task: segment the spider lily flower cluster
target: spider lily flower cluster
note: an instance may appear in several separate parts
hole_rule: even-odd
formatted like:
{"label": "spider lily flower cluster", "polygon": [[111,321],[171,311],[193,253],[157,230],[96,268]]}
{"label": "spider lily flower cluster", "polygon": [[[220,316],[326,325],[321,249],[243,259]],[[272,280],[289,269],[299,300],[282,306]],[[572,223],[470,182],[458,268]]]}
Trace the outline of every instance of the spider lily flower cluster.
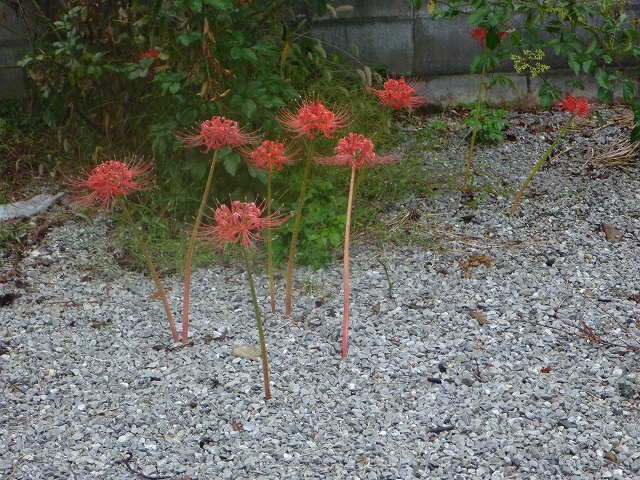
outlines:
{"label": "spider lily flower cluster", "polygon": [[[287,314],[291,314],[292,300],[292,281],[296,244],[304,204],[305,192],[312,164],[320,164],[350,168],[351,175],[345,231],[343,344],[342,355],[346,357],[349,313],[349,285],[348,280],[350,224],[354,193],[354,175],[360,170],[398,161],[399,157],[391,155],[375,155],[373,140],[360,133],[350,132],[338,140],[332,157],[319,157],[315,150],[315,142],[320,139],[333,139],[339,131],[350,125],[351,113],[345,109],[330,110],[318,99],[302,100],[295,110],[281,110],[278,120],[291,137],[290,143],[273,140],[260,141],[257,135],[244,132],[236,122],[219,115],[200,122],[192,132],[178,137],[186,147],[199,148],[205,153],[212,153],[208,175],[201,201],[192,228],[186,255],[182,317],[182,336],[178,335],[170,306],[144,241],[129,212],[125,196],[151,188],[151,174],[153,167],[151,162],[107,160],[81,179],[73,181],[74,186],[83,190],[84,194],[78,197],[78,203],[85,206],[96,205],[106,214],[117,208],[123,211],[141,246],[162,301],[170,326],[174,342],[188,343],[189,309],[192,258],[197,238],[204,244],[219,251],[227,245],[240,245],[246,262],[246,269],[261,346],[265,399],[270,398],[267,352],[258,299],[253,280],[250,254],[256,251],[258,242],[266,239],[268,254],[272,313],[276,311],[270,239],[271,233],[291,216],[272,212],[271,178],[286,167],[305,157],[304,174],[299,196],[289,254],[285,304]],[[261,204],[231,200],[228,205],[216,203],[216,209],[207,208],[211,194],[212,180],[219,152],[225,148],[238,150],[250,165],[268,172],[267,201]],[[382,105],[392,111],[403,109],[411,110],[427,103],[427,97],[416,92],[417,84],[400,79],[387,80],[381,90],[371,89]]]}
{"label": "spider lily flower cluster", "polygon": [[[477,26],[471,30],[470,34],[472,38],[478,41],[481,47],[481,48],[485,48],[485,43],[487,36],[487,31],[484,27]],[[497,33],[498,39],[501,40],[505,38],[507,34],[507,32],[502,31]]]}
{"label": "spider lily flower cluster", "polygon": [[172,334],[174,342],[178,342],[179,338],[167,297],[156,270],[145,242],[130,214],[126,204],[125,198],[128,194],[149,189],[152,166],[151,162],[138,161],[134,160],[130,163],[114,160],[109,160],[97,166],[86,176],[77,180],[72,180],[71,184],[76,188],[88,193],[78,197],[77,202],[83,206],[100,205],[105,215],[115,207],[121,208],[134,233],[144,255],[163,305]]}
{"label": "spider lily flower cluster", "polygon": [[351,132],[347,136],[340,139],[332,157],[314,159],[317,163],[339,167],[351,167],[351,173],[344,239],[344,261],[343,288],[344,296],[342,342],[341,354],[344,359],[348,353],[348,335],[350,302],[349,295],[349,250],[351,215],[354,195],[355,173],[364,167],[371,167],[398,161],[399,157],[391,155],[385,156],[377,156],[374,152],[374,146],[372,141],[361,134]]}
{"label": "spider lily flower cluster", "polygon": [[517,208],[526,188],[536,174],[551,155],[556,146],[576,117],[580,118],[584,120],[591,117],[593,114],[587,98],[577,98],[570,94],[561,101],[556,104],[559,109],[564,112],[570,113],[570,117],[546,152],[534,167],[532,171],[524,182],[516,196],[511,211],[512,216],[516,212]]}
{"label": "spider lily flower cluster", "polygon": [[149,188],[149,175],[152,169],[151,163],[145,163],[141,161],[129,163],[115,160],[109,160],[94,168],[86,177],[72,182],[74,186],[89,191],[86,195],[78,198],[78,203],[87,206],[99,204],[105,214],[118,205],[122,198],[132,192],[145,190]]}
{"label": "spider lily flower cluster", "polygon": [[254,242],[262,240],[261,233],[264,229],[277,227],[288,218],[284,216],[271,215],[266,217],[261,216],[265,210],[265,206],[258,206],[254,203],[236,201],[232,201],[230,209],[227,205],[219,205],[214,214],[215,225],[202,226],[200,233],[205,239],[205,243],[219,247],[223,247],[229,243],[234,244],[240,244],[245,248],[252,250],[258,250]]}
{"label": "spider lily flower cluster", "polygon": [[396,110],[403,109],[411,110],[422,106],[428,104],[428,97],[423,94],[418,94],[417,90],[422,86],[415,82],[406,83],[404,77],[397,79],[388,79],[383,85],[383,89],[379,90],[371,88],[372,93],[376,95],[382,104],[386,107],[392,108]]}

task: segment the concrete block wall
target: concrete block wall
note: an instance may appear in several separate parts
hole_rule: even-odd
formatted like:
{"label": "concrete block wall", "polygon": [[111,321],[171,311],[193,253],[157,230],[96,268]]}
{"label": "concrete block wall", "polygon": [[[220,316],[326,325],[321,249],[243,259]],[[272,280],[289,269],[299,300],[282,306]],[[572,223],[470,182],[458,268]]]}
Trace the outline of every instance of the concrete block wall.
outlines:
{"label": "concrete block wall", "polygon": [[[461,16],[452,20],[433,20],[433,16],[426,11],[426,0],[421,10],[416,12],[402,0],[336,0],[331,2],[326,16],[312,20],[316,36],[321,39],[325,48],[334,47],[338,50],[354,57],[357,61],[370,66],[384,65],[394,74],[418,77],[429,81],[429,93],[433,102],[447,105],[473,101],[477,95],[478,77],[469,75],[469,66],[473,58],[481,52],[480,45],[470,37],[466,16]],[[17,63],[29,47],[26,28],[12,7],[8,3],[0,2],[0,99],[24,94],[24,73]],[[527,103],[536,102],[537,80],[518,75],[510,75],[516,86],[508,92],[503,88],[494,88],[489,94],[489,100],[502,103],[514,101]],[[640,18],[640,0],[630,0],[627,11],[633,18]],[[512,72],[511,62],[505,60],[501,67],[502,72]],[[548,75],[557,76],[558,80],[567,76],[567,71],[554,71]],[[545,62],[557,65],[561,63],[551,55],[547,55]],[[589,95],[595,96],[596,86],[592,83],[588,85]]]}
{"label": "concrete block wall", "polygon": [[[372,66],[385,65],[392,74],[415,77],[427,80],[427,90],[432,102],[445,106],[452,106],[462,102],[471,102],[476,99],[479,83],[478,75],[470,75],[470,65],[473,58],[483,52],[478,42],[470,36],[467,16],[461,15],[454,19],[433,20],[433,15],[427,12],[425,0],[420,11],[415,11],[403,0],[337,0],[330,3],[331,7],[325,16],[313,20],[313,32],[323,43],[324,48],[347,52],[352,55],[351,64],[355,66],[361,64]],[[504,59],[497,71],[509,75],[515,86],[507,88],[495,87],[488,92],[488,100],[495,103],[534,106],[539,103],[537,96],[540,79],[515,74],[511,60]],[[566,62],[549,51],[544,62],[555,68],[544,74],[553,84],[561,84],[574,77],[570,71],[559,67],[566,67]],[[626,12],[635,18],[640,18],[640,0],[630,0]],[[584,78],[587,96],[596,98],[597,86],[593,79]]]}
{"label": "concrete block wall", "polygon": [[24,74],[22,68],[17,65],[18,62],[29,48],[27,29],[13,8],[3,1],[0,5],[0,100],[12,97],[24,95]]}

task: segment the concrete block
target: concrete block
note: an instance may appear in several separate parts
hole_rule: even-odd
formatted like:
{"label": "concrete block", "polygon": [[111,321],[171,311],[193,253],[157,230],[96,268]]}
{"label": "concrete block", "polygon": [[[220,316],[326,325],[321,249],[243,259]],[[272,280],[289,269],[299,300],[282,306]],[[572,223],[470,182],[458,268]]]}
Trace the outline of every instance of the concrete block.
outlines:
{"label": "concrete block", "polygon": [[370,19],[374,18],[383,19],[390,17],[395,17],[396,19],[407,18],[411,19],[413,16],[412,8],[403,0],[386,0],[382,1],[362,0],[341,0],[331,2],[326,14],[322,19],[339,18],[347,18]]}
{"label": "concrete block", "polygon": [[329,50],[333,48],[339,53],[344,52],[348,55],[341,55],[348,63],[357,66],[363,63],[370,66],[383,65],[397,74],[411,74],[413,70],[413,40],[411,24],[412,20],[404,19],[389,18],[385,19],[375,19],[365,23],[321,22],[314,24],[314,35],[322,40],[324,48]]}
{"label": "concrete block", "polygon": [[24,79],[24,72],[17,64],[29,47],[26,28],[13,9],[6,3],[0,3],[0,100],[17,96],[21,96],[25,94]]}
{"label": "concrete block", "polygon": [[[446,109],[456,106],[461,103],[476,103],[480,78],[480,75],[452,75],[433,78],[427,82],[425,89],[431,103]],[[483,92],[483,99],[493,106],[506,106],[514,108],[534,108],[540,105],[538,90],[543,83],[542,79],[537,77],[533,78],[518,74],[507,75],[514,85],[506,87],[496,86],[487,91]],[[597,94],[598,86],[595,79],[588,77],[584,79],[585,89],[575,95],[584,96],[597,104]],[[558,85],[575,78],[572,72],[565,69],[551,71],[546,77],[549,82]],[[613,101],[618,102],[622,101],[620,92],[616,92]]]}

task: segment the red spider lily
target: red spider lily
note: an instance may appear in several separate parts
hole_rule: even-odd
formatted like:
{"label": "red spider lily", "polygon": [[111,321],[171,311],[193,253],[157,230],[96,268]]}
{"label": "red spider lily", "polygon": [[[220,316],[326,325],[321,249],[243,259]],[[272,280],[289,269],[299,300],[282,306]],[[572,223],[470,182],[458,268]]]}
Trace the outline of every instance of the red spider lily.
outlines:
{"label": "red spider lily", "polygon": [[373,152],[374,147],[373,142],[361,134],[351,132],[348,136],[341,138],[334,150],[335,155],[331,157],[313,159],[318,163],[337,166],[346,166],[351,167],[351,175],[345,227],[344,246],[344,276],[344,303],[342,337],[342,358],[346,357],[348,348],[349,304],[349,249],[351,216],[354,194],[354,183],[356,171],[364,167],[370,167],[375,165],[397,161],[399,158],[395,156],[387,156],[379,157]]}
{"label": "red spider lily", "polygon": [[294,163],[296,160],[294,157],[297,152],[290,155],[286,155],[286,147],[284,144],[270,140],[266,140],[254,150],[243,152],[247,162],[257,168],[265,170],[272,174],[274,169],[281,171],[285,165]]}
{"label": "red spider lily", "polygon": [[151,48],[139,56],[138,62],[146,58],[156,58],[159,56],[160,52],[152,48]]}
{"label": "red spider lily", "polygon": [[205,121],[200,124],[200,132],[195,135],[179,137],[182,140],[186,142],[188,146],[193,147],[202,145],[206,147],[204,153],[214,150],[218,150],[226,146],[235,147],[244,144],[250,143],[256,139],[254,135],[242,133],[236,121],[230,120],[222,116],[215,116],[210,119]]}
{"label": "red spider lily", "polygon": [[[484,48],[485,46],[485,41],[487,33],[486,29],[482,27],[476,27],[470,31],[471,37],[479,41],[481,47]],[[507,32],[498,32],[498,36],[501,41],[507,34]]]}
{"label": "red spider lily", "polygon": [[249,249],[255,249],[254,241],[261,239],[260,232],[266,228],[272,228],[281,224],[288,218],[284,216],[272,215],[264,217],[260,217],[266,207],[264,205],[258,206],[252,202],[248,203],[237,201],[233,201],[230,208],[225,205],[221,205],[214,211],[215,226],[204,227],[201,231],[201,235],[205,237],[207,243],[215,245],[219,248],[229,243],[242,243],[247,271],[247,278],[250,286],[252,299],[260,341],[265,393],[265,400],[269,400],[271,396],[270,391],[267,352],[264,332],[251,267]]}
{"label": "red spider lily", "polygon": [[117,204],[117,197],[136,191],[148,190],[149,174],[152,168],[151,162],[135,162],[130,164],[110,159],[94,168],[86,179],[73,181],[73,186],[91,190],[88,194],[79,198],[79,203],[87,206],[91,205],[100,204],[106,213]]}
{"label": "red spider lily", "polygon": [[475,27],[475,28],[471,30],[471,34],[472,38],[478,40],[482,48],[483,46],[484,48],[484,44],[486,37],[486,29],[481,27]]}
{"label": "red spider lily", "polygon": [[397,109],[405,108],[409,110],[428,104],[428,97],[425,95],[418,95],[416,90],[419,86],[417,82],[406,83],[403,76],[398,80],[390,79],[385,82],[382,90],[370,89],[379,99],[384,106]]}
{"label": "red spider lily", "polygon": [[372,141],[361,134],[351,132],[348,136],[344,137],[338,141],[338,145],[334,150],[335,155],[331,157],[317,158],[313,159],[317,163],[335,166],[346,166],[359,170],[363,167],[370,167],[381,164],[392,163],[400,159],[395,155],[381,156],[377,156],[373,150],[374,146]]}
{"label": "red spider lily", "polygon": [[303,102],[297,114],[295,114],[288,110],[283,110],[280,115],[279,119],[284,128],[296,134],[296,138],[306,136],[310,139],[321,133],[327,138],[331,138],[336,131],[347,123],[350,115],[346,110],[341,110],[335,113],[326,108],[321,102],[311,100]]}
{"label": "red spider lily", "polygon": [[222,247],[228,243],[240,243],[247,248],[256,249],[253,241],[262,240],[261,231],[266,228],[273,228],[281,224],[289,218],[287,216],[275,215],[260,217],[267,206],[259,206],[252,202],[248,203],[237,201],[233,201],[230,208],[226,205],[220,205],[214,212],[214,219],[217,225],[203,227],[201,235],[205,237],[207,243]]}
{"label": "red spider lily", "polygon": [[592,116],[591,108],[588,104],[588,98],[576,98],[570,95],[556,105],[563,111],[571,113],[571,116],[548,149],[535,166],[524,182],[516,196],[510,213],[514,214],[524,193],[525,190],[532,179],[551,155],[559,141],[573,123],[573,119],[577,116],[583,119]]}
{"label": "red spider lily", "polygon": [[592,107],[588,103],[588,98],[580,97],[576,98],[571,94],[560,102],[557,103],[557,105],[562,111],[571,113],[573,116],[577,116],[583,119],[585,119],[592,116]]}

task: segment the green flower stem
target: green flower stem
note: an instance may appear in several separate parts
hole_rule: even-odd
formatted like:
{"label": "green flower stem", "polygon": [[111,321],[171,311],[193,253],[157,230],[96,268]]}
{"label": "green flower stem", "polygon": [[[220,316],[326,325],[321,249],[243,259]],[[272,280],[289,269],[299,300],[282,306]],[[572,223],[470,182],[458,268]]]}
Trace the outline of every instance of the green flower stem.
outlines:
{"label": "green flower stem", "polygon": [[264,333],[254,282],[252,274],[250,257],[248,247],[244,247],[242,248],[246,264],[247,276],[251,292],[260,343],[263,372],[263,376],[265,392],[265,400],[268,401],[271,397],[270,390],[266,343]]}
{"label": "green flower stem", "polygon": [[[271,309],[273,314],[276,314],[275,292],[273,263],[272,240],[272,228],[268,226],[266,234],[265,241],[267,249],[268,274],[269,278],[269,285],[271,304]],[[272,171],[270,170],[268,175],[267,192],[267,216],[271,218],[272,212]]]}
{"label": "green flower stem", "polygon": [[476,107],[476,111],[470,146],[468,153],[467,161],[466,165],[463,189],[464,191],[468,191],[468,186],[473,154],[475,143],[476,136],[479,123],[479,119],[482,99],[482,95],[484,86],[484,82],[486,71],[486,63],[485,63],[482,70],[481,74],[480,85],[478,92],[478,97]]}
{"label": "green flower stem", "polygon": [[148,266],[163,304],[171,330],[174,342],[178,342],[179,340],[178,334],[174,320],[167,298],[166,293],[161,283],[154,265],[151,258],[149,251],[145,242],[125,205],[121,203],[121,204],[125,217],[129,223],[139,244]]}
{"label": "green flower stem", "polygon": [[188,321],[189,311],[190,289],[191,267],[195,242],[212,182],[213,175],[219,150],[215,150],[211,163],[205,188],[192,231],[186,255],[185,270],[184,299],[182,322],[182,342],[184,346],[188,341]]}
{"label": "green flower stem", "polygon": [[344,277],[344,303],[343,318],[342,341],[342,357],[346,358],[348,351],[349,310],[350,308],[349,297],[349,255],[350,233],[350,227],[352,207],[354,194],[354,184],[356,171],[356,167],[352,167],[346,219],[345,229],[344,252],[343,256],[344,270],[343,279]]}
{"label": "green flower stem", "polygon": [[295,255],[297,238],[301,221],[301,217],[306,191],[313,153],[313,139],[309,143],[308,155],[305,166],[301,188],[296,211],[294,224],[288,260],[287,280],[285,298],[285,311],[286,315],[290,315],[292,310],[292,290],[293,272],[295,260]]}
{"label": "green flower stem", "polygon": [[572,115],[568,122],[567,122],[547,151],[536,165],[523,184],[515,198],[514,203],[511,210],[511,214],[514,214],[526,188],[535,175],[540,169],[549,157],[553,151],[557,144],[561,138],[565,133],[573,120],[574,116]]}

